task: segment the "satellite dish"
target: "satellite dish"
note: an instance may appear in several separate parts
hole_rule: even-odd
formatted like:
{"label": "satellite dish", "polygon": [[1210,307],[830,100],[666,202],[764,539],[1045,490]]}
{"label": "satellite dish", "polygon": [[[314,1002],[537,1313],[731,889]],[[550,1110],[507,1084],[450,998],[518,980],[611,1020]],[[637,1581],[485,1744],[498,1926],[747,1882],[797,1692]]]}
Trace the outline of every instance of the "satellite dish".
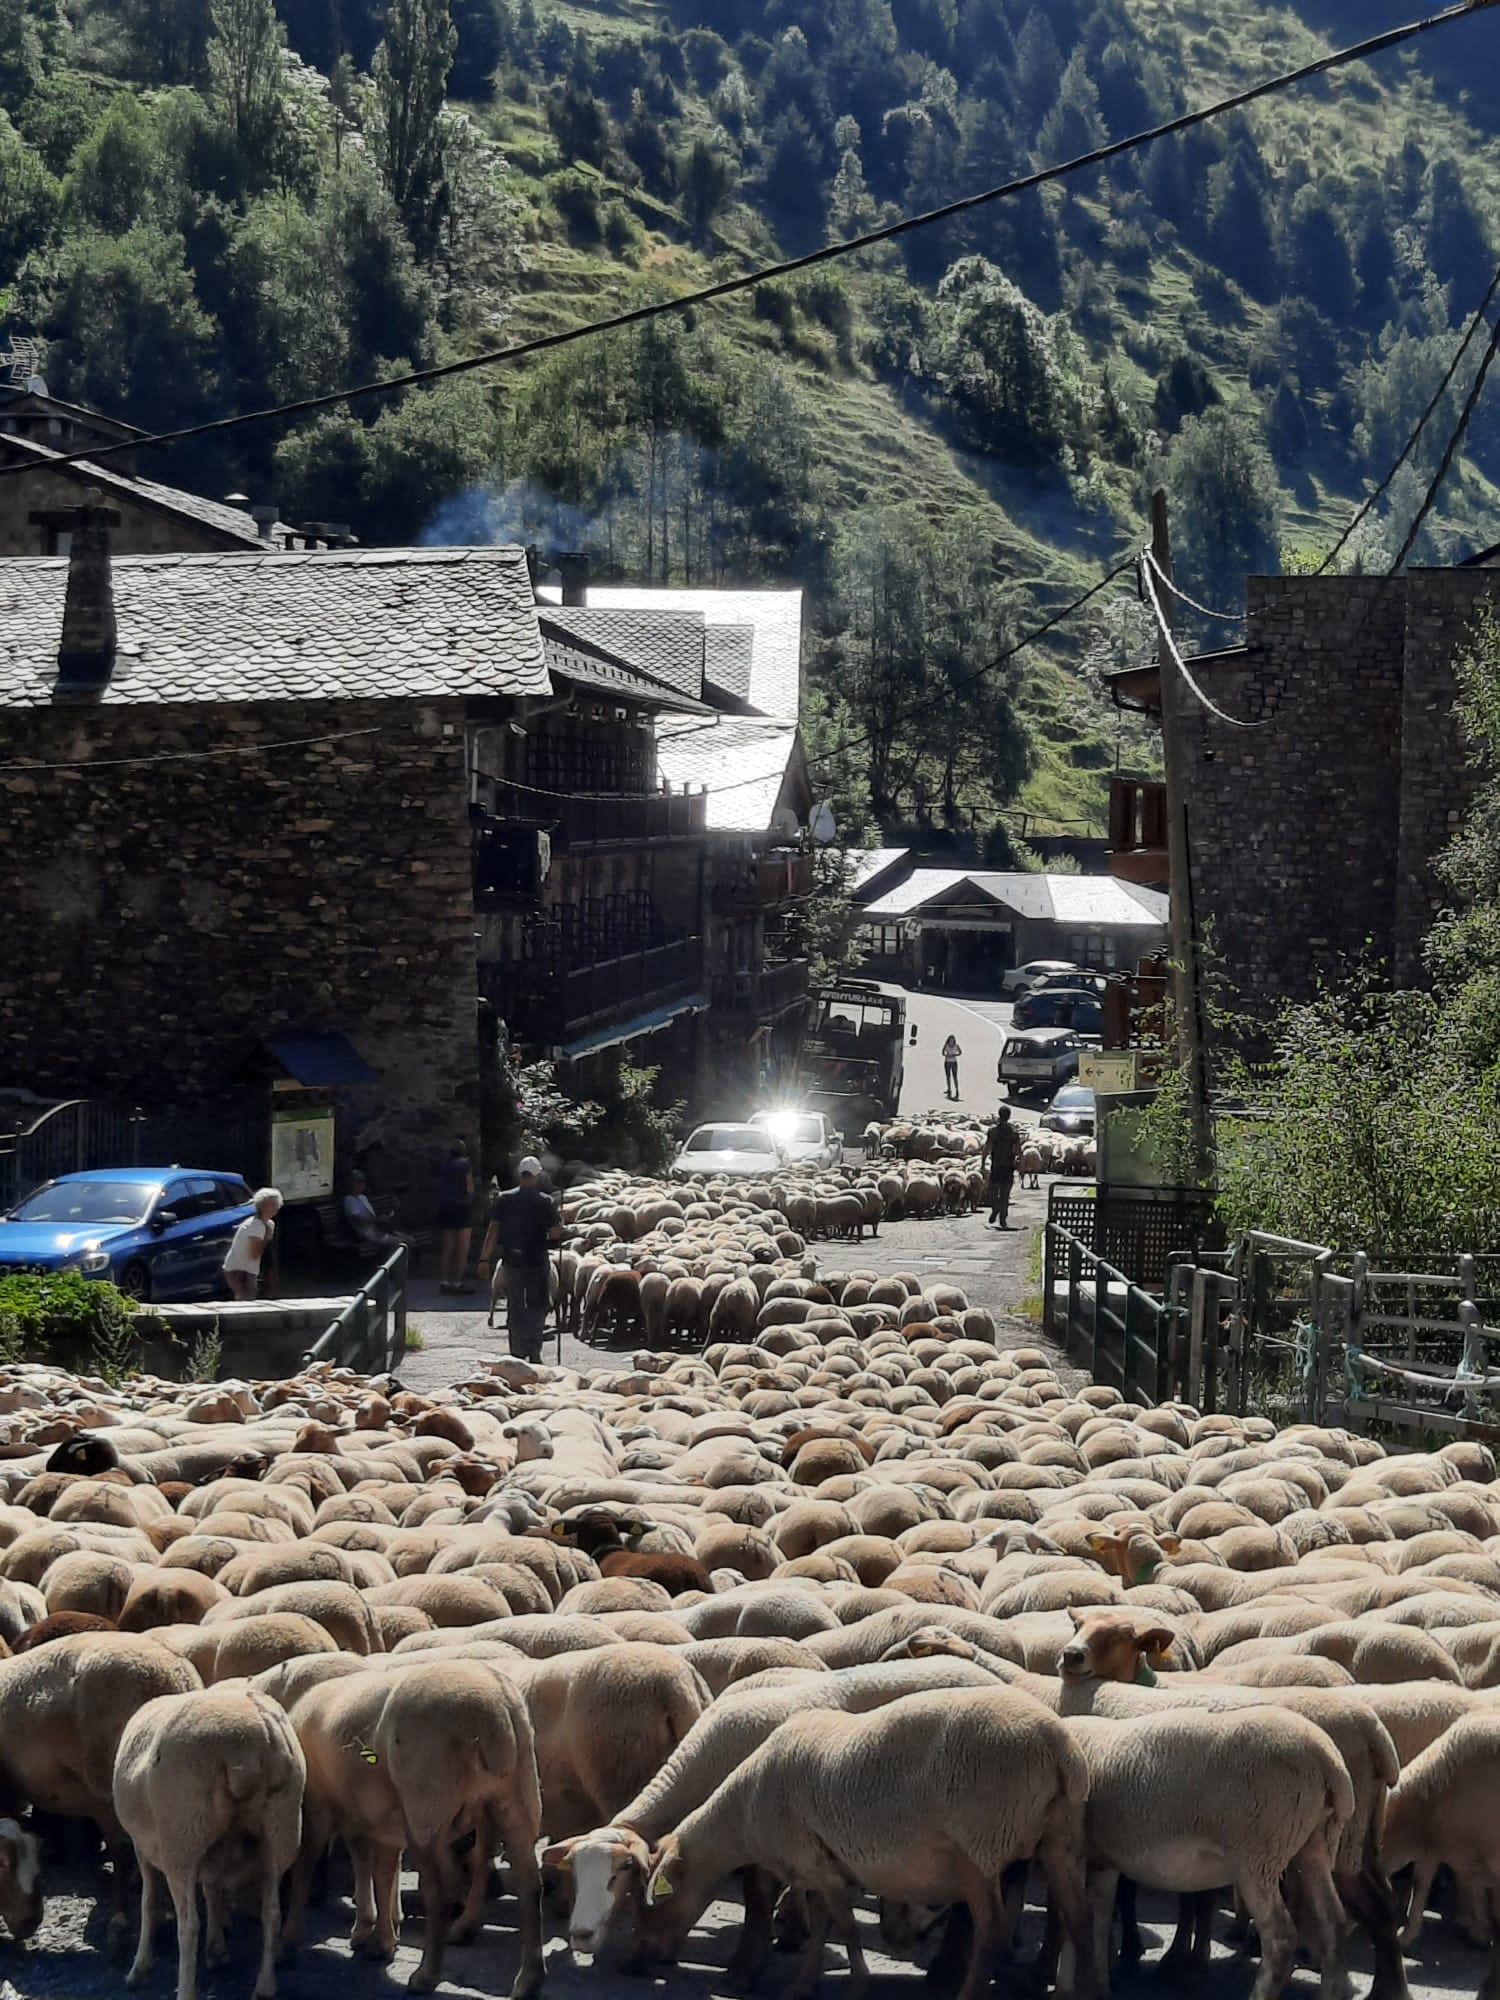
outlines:
{"label": "satellite dish", "polygon": [[790,807],[778,806],[773,813],[770,829],[773,834],[783,838],[794,838],[799,830],[799,824],[796,814]]}
{"label": "satellite dish", "polygon": [[837,838],[837,827],[831,803],[825,799],[815,806],[810,817],[809,829],[813,841],[822,846],[831,845]]}

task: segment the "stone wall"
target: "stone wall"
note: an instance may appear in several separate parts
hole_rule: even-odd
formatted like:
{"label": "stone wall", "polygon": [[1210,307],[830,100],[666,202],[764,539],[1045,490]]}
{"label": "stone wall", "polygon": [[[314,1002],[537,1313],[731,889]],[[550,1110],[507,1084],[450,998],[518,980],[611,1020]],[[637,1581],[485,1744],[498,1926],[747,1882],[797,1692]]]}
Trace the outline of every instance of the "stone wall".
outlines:
{"label": "stone wall", "polygon": [[[89,488],[76,477],[39,467],[0,481],[0,557],[46,555],[48,551],[47,528],[29,520],[32,511],[54,511],[79,507]],[[120,514],[119,524],[111,529],[111,550],[114,555],[212,552],[232,545],[225,535],[184,515],[136,504],[117,489],[104,489],[105,503]],[[8,462],[4,444],[0,436],[0,463]]]}
{"label": "stone wall", "polygon": [[[0,773],[7,951],[0,975],[0,1077],[48,1093],[125,1097],[146,1105],[213,1100],[236,1090],[264,1035],[286,1029],[343,1031],[380,1077],[352,1098],[348,1113],[379,1146],[371,1170],[381,1192],[409,1193],[414,1216],[427,1206],[436,1158],[456,1133],[478,1141],[474,951],[462,703],[286,703],[236,711],[216,705],[16,709],[0,718],[0,762],[94,763],[90,769]],[[379,733],[257,755],[257,745],[365,729]],[[172,761],[108,768],[96,760],[168,756]]]}
{"label": "stone wall", "polygon": [[1420,976],[1420,940],[1436,908],[1430,861],[1469,794],[1465,744],[1453,710],[1452,659],[1481,599],[1500,590],[1494,571],[1413,572],[1392,583],[1380,578],[1252,578],[1249,583],[1247,645],[1199,665],[1198,681],[1219,708],[1256,726],[1237,729],[1193,702],[1184,735],[1193,913],[1227,996],[1263,1015],[1283,999],[1303,1000],[1365,960],[1407,980]]}

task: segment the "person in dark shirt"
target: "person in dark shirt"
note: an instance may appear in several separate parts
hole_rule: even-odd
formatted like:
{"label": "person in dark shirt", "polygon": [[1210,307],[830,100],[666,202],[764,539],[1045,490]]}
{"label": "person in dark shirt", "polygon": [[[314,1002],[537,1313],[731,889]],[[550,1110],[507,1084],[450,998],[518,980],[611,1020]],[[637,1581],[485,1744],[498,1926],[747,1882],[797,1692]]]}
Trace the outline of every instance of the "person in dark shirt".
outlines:
{"label": "person in dark shirt", "polygon": [[561,1240],[561,1225],[556,1203],[541,1187],[541,1163],[530,1156],[520,1162],[517,1187],[497,1195],[491,1206],[488,1228],[481,1253],[481,1263],[493,1263],[490,1324],[497,1301],[505,1299],[509,1350],[514,1357],[533,1362],[540,1361],[549,1299],[549,1248]]}
{"label": "person in dark shirt", "polygon": [[1001,1107],[997,1112],[995,1122],[987,1137],[984,1156],[987,1164],[991,1205],[987,1225],[1008,1229],[1008,1212],[1015,1177],[1016,1145],[1009,1107]]}
{"label": "person in dark shirt", "polygon": [[465,1282],[470,1246],[474,1187],[472,1167],[465,1142],[460,1139],[454,1141],[447,1156],[439,1165],[437,1195],[438,1225],[440,1233],[439,1266],[441,1293],[463,1294],[473,1289]]}

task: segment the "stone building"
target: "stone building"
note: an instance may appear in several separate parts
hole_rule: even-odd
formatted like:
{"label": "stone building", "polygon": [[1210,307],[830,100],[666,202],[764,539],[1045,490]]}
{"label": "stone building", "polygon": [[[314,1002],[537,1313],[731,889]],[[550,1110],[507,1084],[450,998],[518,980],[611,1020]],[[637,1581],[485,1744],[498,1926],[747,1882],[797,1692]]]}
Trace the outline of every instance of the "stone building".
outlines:
{"label": "stone building", "polygon": [[42,1093],[227,1109],[280,1033],[344,1036],[372,1075],[346,1111],[393,1164],[387,1185],[421,1189],[438,1150],[456,1131],[478,1139],[476,1002],[468,734],[551,694],[524,559],[516,549],[109,556],[102,509],[76,524],[69,557],[17,559],[0,565],[0,789],[5,817],[4,896],[10,945],[0,977],[0,1075]]}
{"label": "stone building", "polygon": [[[522,1052],[562,1058],[581,1092],[605,1050],[640,1043],[683,1096],[746,1086],[754,1071],[753,1027],[798,1001],[766,963],[766,915],[796,895],[800,858],[785,845],[809,805],[794,722],[724,713],[703,615],[619,610],[609,636],[538,602],[520,549],[245,550],[159,555],[114,552],[127,510],[118,488],[98,486],[87,506],[58,514],[68,553],[0,561],[0,790],[6,825],[4,891],[11,948],[0,976],[0,1088],[200,1112],[215,1135],[251,1086],[326,1085],[339,1101],[341,1148],[375,1149],[381,1185],[420,1212],[438,1151],[456,1132],[479,1142],[485,1022],[501,1021]],[[716,976],[723,935],[748,928],[748,999],[738,1010]],[[721,1066],[706,1015],[714,1001],[743,1064]],[[752,783],[717,793],[731,757]],[[689,746],[724,729],[725,750],[705,757]],[[260,1175],[264,1160],[238,1156],[223,1163]]]}
{"label": "stone building", "polygon": [[[1432,862],[1461,817],[1472,783],[1467,746],[1455,710],[1454,662],[1484,607],[1500,608],[1496,550],[1458,569],[1406,571],[1395,577],[1282,577],[1249,579],[1246,643],[1191,662],[1193,675],[1216,706],[1251,727],[1237,727],[1191,701],[1180,778],[1187,811],[1191,912],[1214,965],[1245,1006],[1264,1014],[1285,1000],[1301,1001],[1363,961],[1384,969],[1397,984],[1422,982],[1422,940],[1441,904]],[[1159,676],[1155,667],[1113,677],[1116,700],[1160,714]],[[1127,866],[1150,867],[1147,850],[1162,858],[1165,827],[1142,834],[1136,821],[1121,857]]]}
{"label": "stone building", "polygon": [[[99,492],[119,517],[112,530],[112,546],[117,555],[249,550],[284,545],[288,531],[278,523],[274,506],[253,511],[137,475],[134,452],[113,449],[141,436],[133,427],[48,395],[45,385],[35,380],[21,387],[0,385],[0,466],[8,473],[0,482],[0,557],[66,554],[69,532],[65,517],[91,490]],[[112,447],[112,455],[100,462],[62,463],[68,455],[93,447]]]}

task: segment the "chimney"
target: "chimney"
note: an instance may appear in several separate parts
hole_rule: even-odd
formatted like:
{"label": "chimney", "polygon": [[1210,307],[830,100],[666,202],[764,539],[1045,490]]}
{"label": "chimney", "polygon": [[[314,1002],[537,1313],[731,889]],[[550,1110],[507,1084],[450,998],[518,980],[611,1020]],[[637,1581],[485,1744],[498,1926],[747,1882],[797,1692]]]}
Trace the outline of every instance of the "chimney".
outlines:
{"label": "chimney", "polygon": [[534,544],[527,544],[524,550],[530,588],[534,599],[537,599],[537,589],[540,571],[540,561],[538,547]]}
{"label": "chimney", "polygon": [[269,543],[272,539],[271,532],[280,517],[279,505],[273,499],[253,504],[248,509],[254,521],[259,538]]}
{"label": "chimney", "polygon": [[586,553],[569,553],[558,556],[557,563],[561,581],[561,602],[564,607],[587,607],[590,566],[590,559]]}
{"label": "chimney", "polygon": [[104,506],[102,493],[91,488],[78,508],[33,514],[31,519],[56,532],[69,534],[68,569],[55,694],[62,697],[101,693],[109,683],[115,662],[117,637],[108,531],[121,522],[120,512]]}

